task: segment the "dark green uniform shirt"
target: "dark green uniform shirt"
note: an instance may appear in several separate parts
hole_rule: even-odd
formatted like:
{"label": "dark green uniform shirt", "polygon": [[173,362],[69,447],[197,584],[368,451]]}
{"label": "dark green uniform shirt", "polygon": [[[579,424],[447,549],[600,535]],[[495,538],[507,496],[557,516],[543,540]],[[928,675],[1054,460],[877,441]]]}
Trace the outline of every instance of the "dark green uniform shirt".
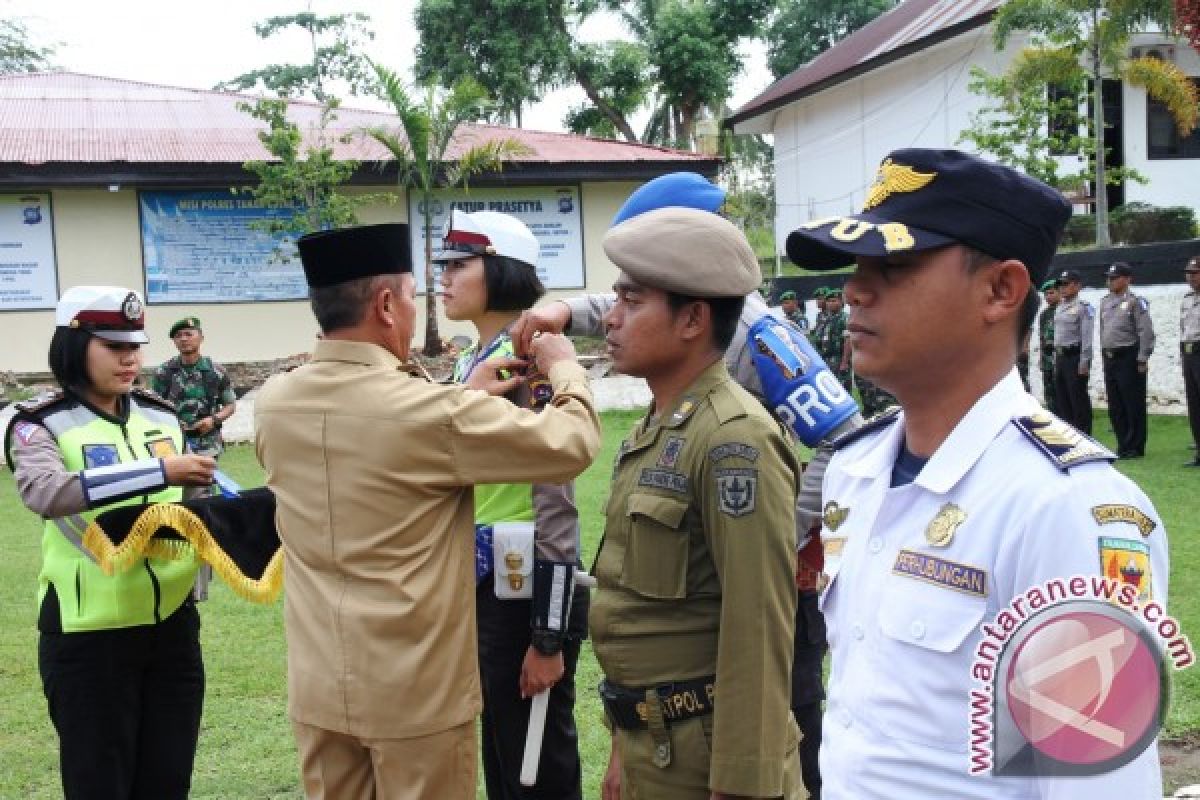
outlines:
{"label": "dark green uniform shirt", "polygon": [[1039,313],[1038,323],[1040,355],[1039,359],[1040,367],[1043,371],[1054,369],[1054,322],[1056,306],[1048,306]]}
{"label": "dark green uniform shirt", "polygon": [[604,536],[594,567],[599,589],[593,599],[590,618],[595,654],[608,680],[633,689],[716,675],[709,778],[711,790],[758,797],[780,796],[792,723],[789,701],[796,590],[794,582],[795,504],[799,467],[786,432],[752,396],[732,381],[723,362],[716,362],[683,393],[677,406],[641,423],[622,444],[614,467]]}

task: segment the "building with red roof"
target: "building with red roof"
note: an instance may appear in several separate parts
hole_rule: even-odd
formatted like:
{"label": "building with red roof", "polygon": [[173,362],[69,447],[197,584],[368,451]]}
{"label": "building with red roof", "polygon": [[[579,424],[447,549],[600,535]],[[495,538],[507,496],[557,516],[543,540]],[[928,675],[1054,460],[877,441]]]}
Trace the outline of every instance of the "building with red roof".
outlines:
{"label": "building with red roof", "polygon": [[[257,135],[265,126],[239,107],[256,98],[234,93],[181,88],[67,72],[0,75],[0,334],[7,342],[29,342],[31,347],[5,347],[0,370],[42,371],[58,293],[73,284],[98,283],[136,287],[146,292],[151,339],[147,364],[173,353],[165,332],[175,318],[195,314],[205,322],[208,349],[221,361],[269,359],[308,349],[315,331],[297,264],[272,255],[272,242],[251,223],[268,213],[232,190],[255,181],[242,163],[269,158]],[[506,138],[522,143],[526,152],[507,161],[502,171],[472,180],[470,192],[444,193],[435,202],[435,229],[452,204],[510,211],[531,225],[543,243],[539,266],[549,288],[565,291],[608,290],[616,276],[599,243],[619,205],[639,183],[667,172],[687,169],[714,178],[719,161],[711,156],[582,136],[485,125],[463,125],[456,134],[450,156],[483,141]],[[396,169],[386,150],[365,133],[376,126],[399,131],[399,120],[388,113],[341,107],[325,133],[338,157],[360,162],[347,192],[380,192],[396,187]],[[366,206],[359,215],[362,222],[403,221],[416,214],[416,198],[400,198],[397,203]],[[288,116],[312,137],[322,111],[317,104],[293,100]],[[423,252],[423,242],[413,241],[414,255]]]}

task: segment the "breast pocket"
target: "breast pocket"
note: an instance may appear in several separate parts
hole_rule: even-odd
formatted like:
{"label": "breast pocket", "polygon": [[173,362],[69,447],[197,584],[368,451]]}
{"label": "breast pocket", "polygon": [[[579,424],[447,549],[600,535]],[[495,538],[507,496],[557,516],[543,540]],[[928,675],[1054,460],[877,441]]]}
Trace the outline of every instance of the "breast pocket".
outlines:
{"label": "breast pocket", "polygon": [[688,506],[687,501],[681,498],[636,493],[629,496],[627,508],[630,528],[629,543],[625,553],[620,581],[623,586],[646,597],[664,599],[677,599],[685,596],[687,571],[689,533],[683,524]]}

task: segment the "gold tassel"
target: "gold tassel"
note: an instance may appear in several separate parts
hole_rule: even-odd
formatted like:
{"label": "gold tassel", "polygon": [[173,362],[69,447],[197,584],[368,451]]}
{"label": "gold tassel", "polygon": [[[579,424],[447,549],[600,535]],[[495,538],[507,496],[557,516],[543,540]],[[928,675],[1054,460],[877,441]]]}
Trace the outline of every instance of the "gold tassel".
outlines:
{"label": "gold tassel", "polygon": [[[215,540],[202,520],[185,507],[168,503],[151,505],[140,514],[123,542],[118,547],[93,519],[83,535],[83,546],[95,556],[102,571],[107,575],[126,570],[142,557],[178,560],[195,554],[209,564],[235,594],[251,602],[269,604],[276,600],[282,588],[283,553],[281,547],[276,551],[260,579],[254,579],[244,574]],[[180,533],[186,541],[152,538],[161,527],[168,527]]]}

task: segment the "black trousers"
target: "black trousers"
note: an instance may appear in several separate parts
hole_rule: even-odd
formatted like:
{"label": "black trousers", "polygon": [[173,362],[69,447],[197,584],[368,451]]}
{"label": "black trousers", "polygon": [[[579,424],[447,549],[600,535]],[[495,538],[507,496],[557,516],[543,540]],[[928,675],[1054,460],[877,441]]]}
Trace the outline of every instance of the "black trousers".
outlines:
{"label": "black trousers", "polygon": [[188,797],[202,711],[205,677],[199,638],[200,619],[194,604],[188,602],[160,624],[113,630],[71,633],[41,633],[39,641],[39,666],[50,715],[60,741],[60,765],[64,795],[69,800],[183,800]]}
{"label": "black trousers", "polygon": [[1092,428],[1092,406],[1088,388],[1088,376],[1078,374],[1080,359],[1080,350],[1075,349],[1056,352],[1055,371],[1055,395],[1058,408],[1058,415],[1081,431],[1090,435]]}
{"label": "black trousers", "polygon": [[825,696],[822,678],[823,659],[827,648],[825,621],[818,607],[818,594],[814,591],[800,591],[798,597],[792,678],[791,708],[803,738],[798,749],[802,778],[812,800],[820,800],[822,782],[818,757],[822,734],[822,702]]}
{"label": "black trousers", "polygon": [[484,708],[481,723],[481,749],[488,800],[579,800],[582,796],[578,736],[573,713],[576,695],[575,672],[581,646],[586,630],[589,601],[587,590],[580,588],[574,593],[568,626],[570,634],[563,649],[565,670],[562,678],[551,688],[537,781],[533,787],[523,787],[519,780],[532,700],[520,698],[519,681],[522,664],[531,640],[531,600],[500,600],[495,597],[493,579],[490,574],[478,584],[476,597],[480,669]]}
{"label": "black trousers", "polygon": [[1109,407],[1109,417],[1116,435],[1118,455],[1144,456],[1147,437],[1146,374],[1138,371],[1137,353],[1139,348],[1135,345],[1130,347],[1107,349],[1102,352],[1105,384]]}
{"label": "black trousers", "polygon": [[1042,376],[1044,403],[1045,408],[1053,413],[1058,414],[1058,405],[1056,399],[1056,384],[1055,371],[1053,367],[1041,369]]}
{"label": "black trousers", "polygon": [[[1181,343],[1181,360],[1184,378],[1188,415],[1194,443],[1200,448],[1200,342],[1194,343]],[[1200,460],[1200,450],[1197,450],[1197,460]],[[1187,352],[1190,346],[1191,352]]]}

